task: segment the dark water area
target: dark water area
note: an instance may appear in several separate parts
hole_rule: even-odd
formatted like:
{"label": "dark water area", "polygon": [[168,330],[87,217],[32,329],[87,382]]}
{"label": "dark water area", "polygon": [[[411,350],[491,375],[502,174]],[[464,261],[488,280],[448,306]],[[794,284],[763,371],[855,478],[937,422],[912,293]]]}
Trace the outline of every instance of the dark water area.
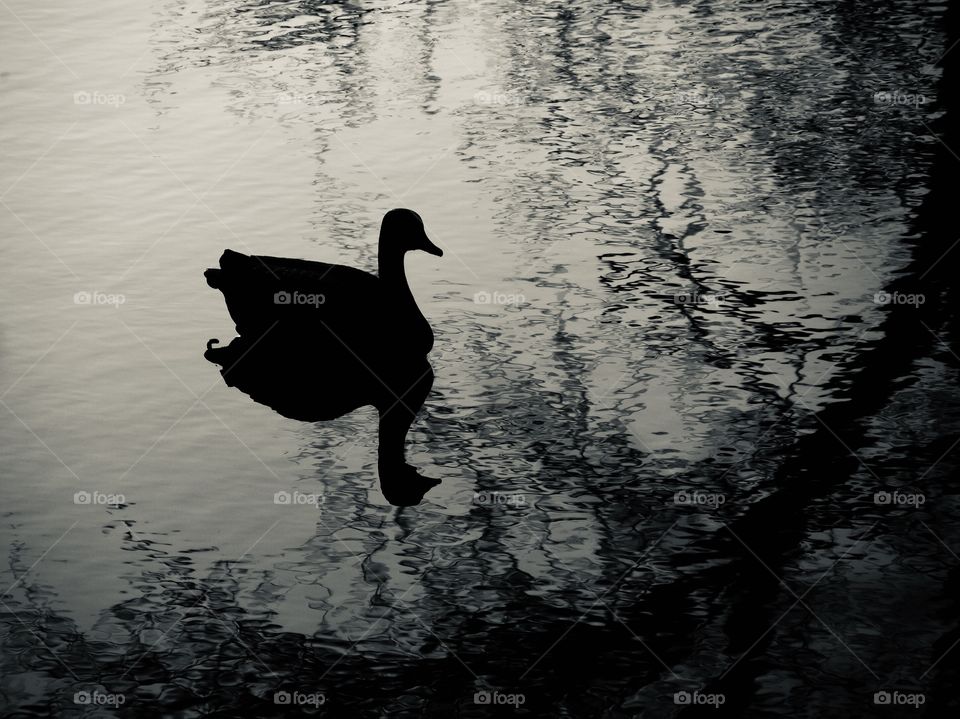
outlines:
{"label": "dark water area", "polygon": [[[4,548],[0,602],[0,716],[154,716],[947,717],[960,709],[960,417],[956,226],[958,7],[929,2],[392,2],[188,2],[4,7],[1,132],[5,316],[0,321],[0,395]],[[209,340],[237,334],[220,295],[203,280],[224,249],[376,269],[376,227],[388,208],[416,208],[444,258],[412,252],[405,265],[414,297],[433,330],[433,383],[406,440],[406,461],[439,482],[414,506],[397,506],[378,478],[377,415],[370,406],[323,423],[255,396],[261,385],[229,380],[204,354]],[[258,373],[288,380],[293,366],[275,358]]]}

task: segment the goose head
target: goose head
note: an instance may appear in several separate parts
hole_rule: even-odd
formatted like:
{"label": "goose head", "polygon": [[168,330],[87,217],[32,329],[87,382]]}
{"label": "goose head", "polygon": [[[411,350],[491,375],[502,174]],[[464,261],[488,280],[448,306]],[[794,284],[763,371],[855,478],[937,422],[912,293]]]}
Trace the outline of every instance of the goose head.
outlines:
{"label": "goose head", "polygon": [[402,254],[408,251],[420,250],[439,257],[443,257],[443,251],[428,238],[425,231],[423,221],[417,213],[409,209],[400,208],[391,210],[385,214],[381,225],[380,238],[380,248],[381,254],[386,250],[392,254],[398,252]]}

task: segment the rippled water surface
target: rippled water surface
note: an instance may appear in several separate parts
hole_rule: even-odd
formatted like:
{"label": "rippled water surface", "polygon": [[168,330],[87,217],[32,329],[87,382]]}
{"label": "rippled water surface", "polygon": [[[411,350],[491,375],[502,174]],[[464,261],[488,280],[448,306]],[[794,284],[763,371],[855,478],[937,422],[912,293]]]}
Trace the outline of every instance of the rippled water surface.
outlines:
{"label": "rippled water surface", "polygon": [[[886,301],[929,238],[938,138],[944,7],[934,3],[730,2],[258,2],[32,3],[3,3],[0,135],[4,314],[0,320],[4,546],[0,697],[5,715],[270,716],[298,711],[361,716],[672,716],[694,711],[675,692],[721,693],[726,704],[708,716],[897,716],[954,710],[958,517],[953,446],[960,423],[954,334],[932,293],[923,308]],[[433,390],[408,438],[408,461],[443,481],[415,508],[390,507],[377,487],[375,411],[370,407],[322,425],[289,421],[228,386],[203,355],[206,340],[235,334],[221,297],[202,276],[225,248],[376,268],[376,231],[383,212],[397,205],[416,209],[446,256],[408,255],[409,283],[435,333]],[[923,692],[924,707],[877,707],[875,691]],[[275,492],[318,494],[318,506],[274,503]],[[877,504],[875,492],[897,490],[924,503]]]}

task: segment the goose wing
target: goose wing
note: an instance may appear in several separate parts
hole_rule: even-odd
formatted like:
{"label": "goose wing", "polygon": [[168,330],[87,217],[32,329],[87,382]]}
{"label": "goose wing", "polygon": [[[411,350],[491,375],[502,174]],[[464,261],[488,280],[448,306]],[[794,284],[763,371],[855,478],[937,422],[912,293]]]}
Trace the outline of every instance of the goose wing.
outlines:
{"label": "goose wing", "polygon": [[220,258],[220,267],[208,269],[205,273],[208,284],[222,292],[230,315],[241,335],[260,334],[272,328],[295,333],[308,331],[325,324],[333,333],[353,335],[360,331],[374,333],[379,322],[381,283],[376,276],[358,269],[340,265],[297,259],[244,254],[227,249]]}

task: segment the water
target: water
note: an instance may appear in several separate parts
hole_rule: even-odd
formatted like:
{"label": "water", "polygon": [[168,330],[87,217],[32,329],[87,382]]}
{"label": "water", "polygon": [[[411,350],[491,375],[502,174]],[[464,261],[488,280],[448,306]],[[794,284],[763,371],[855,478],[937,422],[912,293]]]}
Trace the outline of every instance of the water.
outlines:
{"label": "water", "polygon": [[[941,340],[885,371],[886,320],[917,308],[874,301],[911,263],[937,154],[937,61],[948,47],[937,3],[875,4],[851,9],[824,2],[598,4],[477,2],[44,4],[16,1],[4,7],[2,98],[4,316],[0,321],[4,514],[2,706],[6,715],[226,716],[290,712],[273,697],[287,691],[300,710],[372,716],[669,716],[697,710],[675,702],[675,692],[722,693],[726,704],[708,715],[924,714],[951,707],[957,554],[953,443],[960,420],[950,327],[929,326]],[[443,482],[416,508],[390,507],[376,485],[376,414],[371,408],[316,426],[285,419],[227,386],[202,355],[207,339],[235,334],[220,297],[202,278],[224,249],[375,267],[378,219],[397,205],[417,209],[446,256],[409,255],[406,272],[435,334],[433,391],[408,438],[408,461]],[[924,692],[924,709],[875,706],[874,691]],[[923,494],[923,505],[875,503],[876,491]],[[820,423],[833,416],[842,442],[857,425],[856,461]],[[319,495],[318,504],[275,505],[276,491]],[[481,691],[496,691],[522,706],[475,703]]]}

